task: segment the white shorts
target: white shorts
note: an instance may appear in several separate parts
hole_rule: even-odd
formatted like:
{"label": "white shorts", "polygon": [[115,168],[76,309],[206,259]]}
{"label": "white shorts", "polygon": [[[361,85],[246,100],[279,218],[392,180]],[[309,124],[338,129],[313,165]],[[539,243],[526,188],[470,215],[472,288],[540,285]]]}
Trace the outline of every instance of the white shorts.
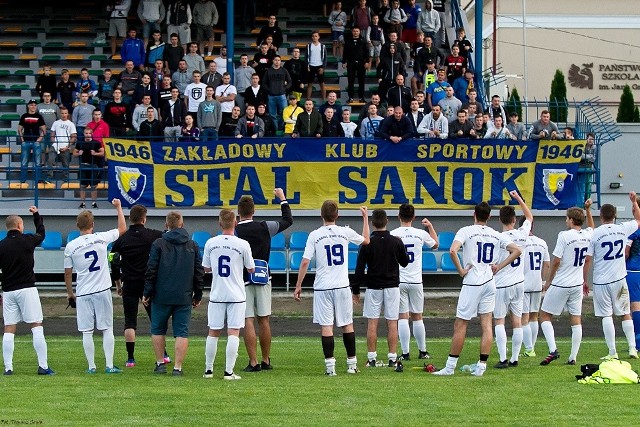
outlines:
{"label": "white shorts", "polygon": [[[386,320],[397,320],[399,316],[400,296],[400,289],[396,287],[395,288],[377,289],[367,289],[364,300],[363,316],[370,319],[379,318],[383,311]],[[384,310],[381,309],[384,305]]]}
{"label": "white shorts", "polygon": [[541,296],[541,290],[536,292],[524,292],[523,309],[523,313],[536,313],[540,310]]}
{"label": "white shorts", "polygon": [[246,297],[246,309],[245,318],[256,317],[256,315],[261,317],[270,316],[272,312],[271,309],[271,292],[272,288],[270,281],[267,285],[245,285]]}
{"label": "white shorts", "polygon": [[459,296],[456,313],[456,317],[465,320],[470,320],[476,317],[480,314],[484,314],[493,312],[495,307],[495,299],[496,291],[494,278],[480,286],[463,285]]}
{"label": "white shorts", "polygon": [[399,290],[400,288],[400,294],[399,313],[418,313],[422,314],[424,310],[424,295],[423,284],[410,283],[400,283]]}
{"label": "white shorts", "polygon": [[167,41],[169,41],[171,33],[177,33],[179,38],[179,44],[187,44],[191,42],[191,30],[189,24],[184,24],[182,25],[168,25],[167,32]]}
{"label": "white shorts", "polygon": [[2,304],[4,323],[6,325],[15,325],[20,322],[24,322],[29,324],[36,323],[41,323],[43,320],[43,314],[38,292],[37,287],[31,287],[2,293]]}
{"label": "white shorts", "polygon": [[111,37],[119,37],[123,38],[127,36],[127,19],[115,18],[111,18],[113,19],[109,19],[109,26],[108,35]]}
{"label": "white shorts", "polygon": [[110,289],[98,293],[82,296],[76,298],[77,310],[77,317],[78,331],[82,332],[89,331],[96,329],[101,330],[105,330],[113,327],[113,311],[112,294]]}
{"label": "white shorts", "polygon": [[322,326],[330,326],[334,325],[334,318],[336,327],[342,327],[353,323],[353,304],[351,292],[349,287],[329,290],[315,290],[313,296],[313,322]]}
{"label": "white shorts", "polygon": [[522,283],[511,286],[496,288],[495,301],[495,305],[493,313],[493,317],[496,319],[504,319],[510,311],[515,316],[522,317],[523,307],[524,289]]}
{"label": "white shorts", "polygon": [[240,329],[245,327],[245,310],[246,302],[238,303],[223,303],[209,302],[208,307],[208,326],[210,329],[219,330],[224,329],[225,321],[225,315],[227,322],[227,328],[234,329]]}
{"label": "white shorts", "polygon": [[571,315],[580,316],[581,314],[583,295],[583,285],[571,287],[560,287],[551,285],[548,289],[542,303],[541,310],[552,315],[560,315],[566,309]]}
{"label": "white shorts", "polygon": [[628,288],[625,277],[623,279],[604,285],[593,285],[593,294],[594,314],[598,317],[606,317],[614,315],[619,316],[625,315],[630,313],[630,300]]}

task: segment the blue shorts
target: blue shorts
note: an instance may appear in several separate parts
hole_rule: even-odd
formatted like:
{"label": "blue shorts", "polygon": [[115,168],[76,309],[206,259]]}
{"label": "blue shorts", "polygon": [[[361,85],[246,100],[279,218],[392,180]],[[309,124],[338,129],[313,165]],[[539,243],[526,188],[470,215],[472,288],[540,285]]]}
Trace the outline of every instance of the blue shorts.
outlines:
{"label": "blue shorts", "polygon": [[191,304],[185,305],[176,305],[160,304],[152,302],[151,319],[151,331],[152,335],[166,335],[168,327],[168,321],[170,316],[172,319],[173,336],[176,337],[186,338],[188,337],[192,306]]}
{"label": "blue shorts", "polygon": [[630,302],[640,302],[640,272],[628,272],[626,279],[628,287],[630,299]]}
{"label": "blue shorts", "polygon": [[344,32],[342,31],[333,31],[331,32],[332,36],[332,41],[335,41],[344,42]]}

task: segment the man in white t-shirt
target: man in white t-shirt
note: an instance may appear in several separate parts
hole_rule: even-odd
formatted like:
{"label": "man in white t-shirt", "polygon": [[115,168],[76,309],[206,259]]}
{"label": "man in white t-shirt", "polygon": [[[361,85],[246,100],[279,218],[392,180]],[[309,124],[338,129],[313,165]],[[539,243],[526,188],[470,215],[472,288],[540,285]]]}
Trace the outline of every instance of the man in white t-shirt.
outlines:
{"label": "man in white t-shirt", "polygon": [[321,207],[321,216],[323,220],[323,226],[311,232],[308,238],[300,266],[294,296],[295,301],[300,301],[303,281],[312,259],[316,258],[316,273],[314,282],[313,313],[313,322],[321,326],[322,345],[325,358],[326,375],[335,376],[334,338],[333,331],[334,320],[337,327],[343,328],[343,340],[347,355],[347,373],[354,374],[359,372],[356,355],[355,334],[353,326],[353,305],[348,273],[348,246],[350,242],[357,245],[369,243],[368,211],[364,206],[360,208],[363,220],[363,227],[361,235],[348,227],[337,226],[338,210],[337,202],[328,199]]}
{"label": "man in white t-shirt", "polygon": [[[194,121],[197,115],[198,109],[201,102],[205,100],[207,84],[201,82],[201,72],[197,70],[192,72],[193,83],[188,84],[184,92],[184,97],[186,104],[188,113],[193,113]],[[194,126],[199,125],[194,122]]]}
{"label": "man in white t-shirt", "polygon": [[586,217],[588,228],[582,229],[585,219],[585,213],[582,209],[575,207],[567,209],[566,222],[568,230],[559,232],[547,280],[543,287],[545,294],[540,313],[541,327],[549,348],[549,354],[540,364],[544,366],[559,358],[552,321],[552,316],[559,316],[565,308],[569,312],[572,332],[572,344],[568,364],[574,365],[582,338],[581,314],[583,295],[583,291],[588,292],[583,273],[583,268],[594,225],[590,209],[592,201],[588,199],[585,203]]}
{"label": "man in white t-shirt", "polygon": [[[493,276],[520,256],[521,252],[518,246],[505,235],[498,232],[487,226],[491,211],[491,207],[486,202],[482,202],[474,208],[474,225],[463,227],[456,234],[450,249],[449,254],[458,272],[463,279],[463,285],[459,296],[450,353],[444,368],[432,374],[437,375],[453,375],[464,344],[468,322],[474,317],[479,316],[482,332],[479,361],[472,367],[471,374],[475,376],[482,376],[486,370],[486,365],[492,345],[492,315],[495,305],[495,282]],[[506,249],[511,253],[506,259],[497,263],[499,249]],[[463,249],[463,258],[461,263],[458,255],[459,249]]]}
{"label": "man in white t-shirt", "polygon": [[615,206],[608,204],[601,205],[600,216],[602,225],[595,229],[592,236],[584,266],[584,273],[586,278],[593,259],[593,295],[594,313],[596,317],[601,317],[604,336],[609,352],[603,359],[618,359],[615,340],[615,328],[612,316],[616,315],[622,317],[622,328],[628,343],[629,356],[634,359],[638,358],[633,322],[630,313],[630,301],[628,287],[626,280],[625,246],[628,237],[640,228],[640,210],[636,202],[636,192],[629,192],[634,220],[625,222],[621,224],[615,224],[617,212]]}
{"label": "man in white t-shirt", "polygon": [[[521,321],[524,295],[524,273],[523,256],[521,255],[495,275],[496,289],[496,303],[494,312],[496,343],[500,360],[494,367],[501,369],[518,366],[518,361],[523,339],[523,333]],[[517,201],[524,214],[525,220],[521,227],[515,228],[517,218],[515,210],[512,206],[505,206],[500,209],[499,219],[503,227],[503,233],[524,252],[526,241],[532,226],[533,216],[527,205],[515,189],[509,193],[512,198]],[[512,336],[512,354],[510,360],[507,360],[507,337],[505,327],[505,317],[511,312]],[[499,252],[498,263],[509,257],[509,252],[504,250]]]}
{"label": "man in white t-shirt", "polygon": [[221,105],[221,109],[223,117],[230,117],[233,108],[235,104],[235,99],[237,94],[237,90],[235,86],[231,84],[231,77],[229,73],[225,72],[222,77],[222,84],[218,86],[215,90],[215,98]]}
{"label": "man in white t-shirt", "polygon": [[[94,232],[94,217],[91,211],[86,210],[80,213],[77,218],[77,226],[80,231],[81,235],[67,244],[64,253],[65,283],[68,297],[71,304],[77,306],[77,319],[78,329],[83,335],[83,345],[88,364],[88,374],[96,374],[95,351],[93,339],[94,328],[103,331],[103,346],[106,362],[105,373],[110,374],[122,373],[120,369],[113,364],[114,347],[115,341],[113,331],[113,310],[111,288],[111,279],[107,256],[108,252],[107,246],[118,239],[126,230],[126,223],[119,199],[113,199],[112,203],[117,210],[118,228],[105,232]],[[72,281],[73,270],[77,272],[76,287],[76,293],[73,292]]]}
{"label": "man in white t-shirt", "polygon": [[50,130],[52,143],[47,158],[48,178],[52,179],[54,175],[55,162],[59,161],[63,169],[63,175],[65,179],[68,177],[68,170],[72,151],[73,153],[73,146],[76,142],[77,136],[77,132],[75,124],[69,119],[69,112],[67,108],[63,106],[59,108],[60,119],[54,121]]}
{"label": "man in white t-shirt", "polygon": [[[523,257],[524,267],[524,290],[523,311],[521,320],[523,332],[523,343],[525,350],[521,355],[527,357],[536,357],[535,346],[539,330],[538,315],[540,308],[541,298],[543,283],[549,273],[550,258],[547,243],[542,239],[534,235],[530,232],[525,244]],[[521,218],[519,226],[522,226],[526,218]]]}
{"label": "man in white t-shirt", "polygon": [[391,231],[391,235],[400,238],[404,244],[409,256],[409,265],[400,268],[400,304],[398,324],[398,332],[402,353],[402,360],[410,360],[409,348],[411,333],[408,320],[411,318],[414,336],[416,340],[419,352],[418,360],[431,358],[426,348],[426,332],[423,320],[424,300],[424,294],[422,278],[422,250],[425,245],[433,250],[437,249],[439,244],[437,234],[432,224],[427,218],[423,218],[421,222],[425,229],[413,228],[412,223],[415,219],[415,207],[410,204],[402,204],[399,209],[399,219],[402,226]]}
{"label": "man in white t-shirt", "polygon": [[[223,379],[228,380],[238,380],[242,378],[234,373],[234,368],[238,353],[240,329],[244,327],[245,321],[246,295],[243,272],[243,268],[247,269],[248,273],[254,273],[255,266],[249,243],[235,235],[236,217],[234,212],[228,209],[222,209],[219,214],[219,223],[223,234],[210,238],[205,245],[202,264],[206,272],[212,272],[212,281],[208,314],[208,320],[209,332],[206,340],[205,355],[205,369],[204,378],[213,378],[213,366],[217,350],[218,341],[225,324],[225,316],[227,323],[227,329],[226,364]],[[268,274],[268,270],[261,273]]]}

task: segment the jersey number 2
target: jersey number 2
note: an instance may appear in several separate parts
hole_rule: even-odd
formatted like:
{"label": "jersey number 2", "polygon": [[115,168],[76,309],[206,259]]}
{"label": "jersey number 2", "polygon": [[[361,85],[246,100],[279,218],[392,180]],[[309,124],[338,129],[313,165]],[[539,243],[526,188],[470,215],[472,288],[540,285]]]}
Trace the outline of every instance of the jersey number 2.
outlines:
{"label": "jersey number 2", "polygon": [[98,255],[96,251],[89,251],[84,254],[85,259],[89,259],[92,258],[92,261],[88,269],[89,272],[92,272],[99,271],[101,267],[96,265],[98,261]]}

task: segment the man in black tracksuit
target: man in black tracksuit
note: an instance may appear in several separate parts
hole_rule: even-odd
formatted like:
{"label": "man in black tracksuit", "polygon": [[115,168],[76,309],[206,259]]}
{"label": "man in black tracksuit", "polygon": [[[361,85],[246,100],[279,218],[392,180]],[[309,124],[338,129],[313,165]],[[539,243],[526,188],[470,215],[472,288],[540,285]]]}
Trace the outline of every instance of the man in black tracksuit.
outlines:
{"label": "man in black tracksuit", "polygon": [[[244,338],[249,358],[249,363],[244,372],[254,372],[272,369],[270,362],[271,332],[270,327],[271,303],[271,282],[265,283],[252,282],[245,269],[246,308]],[[249,196],[242,196],[238,205],[238,212],[240,219],[236,227],[236,235],[250,244],[254,260],[257,267],[260,261],[268,262],[270,254],[272,237],[288,228],[293,224],[293,220],[290,207],[286,199],[284,192],[281,188],[274,188],[274,194],[280,201],[282,217],[279,221],[254,221],[253,216],[255,212],[254,200]],[[262,357],[261,363],[258,363],[257,354],[257,341],[254,320],[256,316],[258,321],[260,342]]]}
{"label": "man in black tracksuit", "polygon": [[354,92],[354,82],[357,75],[358,87],[359,102],[364,103],[365,76],[366,70],[369,66],[369,49],[366,41],[361,37],[359,28],[355,27],[352,30],[352,39],[345,39],[344,53],[342,62],[347,68],[348,85],[347,92],[348,90],[349,103],[353,102]]}
{"label": "man in black tracksuit", "polygon": [[[130,211],[129,220],[132,226],[114,244],[111,251],[114,255],[112,263],[112,277],[115,282],[118,295],[122,296],[125,321],[124,322],[124,333],[128,358],[125,366],[132,367],[136,364],[134,355],[137,324],[138,306],[143,294],[145,278],[150,249],[153,242],[162,236],[162,231],[145,228],[147,209],[141,205],[134,205]],[[144,306],[150,319],[151,317],[151,306]],[[165,350],[166,363],[170,362]]]}
{"label": "man in black tracksuit", "polygon": [[[388,331],[387,339],[389,352],[388,357],[388,366],[395,367],[398,372],[402,372],[402,365],[397,359],[396,349],[398,340],[398,324],[400,295],[399,288],[399,266],[406,267],[409,263],[409,257],[402,241],[386,230],[388,220],[386,212],[381,209],[375,209],[372,214],[373,231],[369,245],[361,247],[358,255],[352,292],[359,296],[361,286],[366,284],[367,288],[363,311],[363,316],[368,318],[367,340],[368,358],[367,366],[372,367],[376,366],[377,327],[382,305],[384,305],[384,315],[387,321]],[[367,271],[365,276],[365,267]]]}

